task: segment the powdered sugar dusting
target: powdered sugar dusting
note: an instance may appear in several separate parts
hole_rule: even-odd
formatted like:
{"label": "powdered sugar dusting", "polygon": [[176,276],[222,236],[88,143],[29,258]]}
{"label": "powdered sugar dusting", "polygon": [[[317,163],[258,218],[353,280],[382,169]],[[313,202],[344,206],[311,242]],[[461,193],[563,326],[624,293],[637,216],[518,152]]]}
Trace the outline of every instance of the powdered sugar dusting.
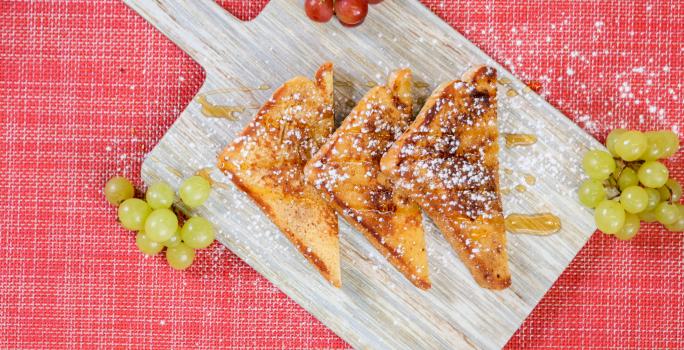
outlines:
{"label": "powdered sugar dusting", "polygon": [[419,126],[406,139],[399,151],[397,165],[394,171],[397,178],[397,185],[421,198],[420,202],[428,205],[434,210],[443,213],[456,211],[465,215],[472,220],[479,218],[490,218],[493,212],[501,211],[496,186],[496,174],[492,173],[496,166],[496,160],[486,154],[497,142],[486,135],[496,135],[496,120],[486,116],[494,101],[476,94],[474,85],[456,81],[452,86],[455,91],[465,90],[466,96],[477,96],[473,98],[465,98],[461,102],[461,96],[446,95],[438,98],[428,112],[424,123]]}

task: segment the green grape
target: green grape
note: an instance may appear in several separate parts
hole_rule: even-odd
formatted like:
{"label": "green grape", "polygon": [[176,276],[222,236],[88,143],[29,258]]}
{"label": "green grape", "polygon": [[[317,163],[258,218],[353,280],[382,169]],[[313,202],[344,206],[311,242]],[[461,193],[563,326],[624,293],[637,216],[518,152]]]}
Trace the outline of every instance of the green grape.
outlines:
{"label": "green grape", "polygon": [[149,239],[144,232],[140,231],[136,236],[136,244],[138,248],[143,254],[150,255],[155,255],[159,253],[165,246],[160,243],[156,242]]}
{"label": "green grape", "polygon": [[640,219],[645,222],[646,222],[650,223],[658,221],[655,213],[655,209],[651,209],[653,210],[644,211],[638,214]]}
{"label": "green grape", "polygon": [[660,203],[661,199],[660,193],[657,189],[649,188],[645,188],[645,190],[648,195],[648,204],[645,210],[643,211],[651,211]]}
{"label": "green grape", "polygon": [[167,247],[172,247],[177,245],[181,243],[182,241],[180,233],[180,227],[170,238],[163,242],[163,245]]}
{"label": "green grape", "polygon": [[681,214],[678,207],[676,205],[667,203],[668,202],[662,202],[656,207],[655,211],[656,217],[659,222],[664,225],[669,225],[674,223],[679,220]]}
{"label": "green grape", "polygon": [[675,154],[679,149],[679,139],[677,135],[673,132],[669,130],[664,131],[660,131],[656,133],[663,139],[664,149],[664,154],[663,158],[669,157]]}
{"label": "green grape", "polygon": [[181,236],[184,243],[191,248],[202,249],[207,247],[214,241],[215,235],[213,227],[209,221],[201,217],[195,216],[186,221],[181,230]]}
{"label": "green grape", "polygon": [[130,181],[123,177],[119,176],[115,176],[108,180],[104,188],[104,193],[107,200],[110,204],[115,205],[119,205],[121,202],[134,196],[134,188]]}
{"label": "green grape", "polygon": [[681,219],[676,222],[672,224],[669,225],[665,225],[665,227],[668,231],[673,232],[684,232],[684,219]]}
{"label": "green grape", "polygon": [[594,208],[599,203],[604,200],[606,196],[606,192],[604,187],[601,181],[589,179],[582,183],[578,191],[579,201],[584,205],[590,208]]}
{"label": "green grape", "polygon": [[637,186],[632,186],[627,188],[621,193],[620,198],[620,202],[626,212],[634,214],[644,211],[648,207],[649,198],[648,194],[644,188]]}
{"label": "green grape", "polygon": [[156,209],[150,213],[145,222],[145,232],[150,240],[161,243],[171,238],[178,229],[178,219],[174,212],[169,209],[164,208],[160,209]]}
{"label": "green grape", "polygon": [[208,198],[211,190],[211,184],[207,180],[200,176],[192,176],[184,181],[179,188],[179,195],[184,204],[191,208],[199,206]]}
{"label": "green grape", "polygon": [[615,151],[615,144],[618,137],[622,134],[628,130],[620,128],[619,129],[615,129],[610,132],[607,137],[606,142],[606,146],[611,154],[617,157],[617,153]]}
{"label": "green grape", "polygon": [[172,205],[174,200],[175,194],[173,190],[167,183],[163,182],[158,182],[148,187],[146,194],[146,200],[153,209],[168,208]]}
{"label": "green grape", "polygon": [[678,208],[680,213],[679,215],[679,219],[675,222],[671,224],[665,226],[669,231],[674,232],[684,232],[684,205],[678,204],[676,204],[677,208]]}
{"label": "green grape", "polygon": [[191,266],[194,260],[195,256],[195,250],[183,243],[181,243],[175,246],[167,248],[166,253],[166,257],[167,261],[171,267],[177,270],[184,270]]}
{"label": "green grape", "polygon": [[627,131],[617,136],[614,147],[616,154],[626,161],[636,161],[646,151],[648,144],[646,136],[642,133],[638,131]]}
{"label": "green grape", "polygon": [[596,223],[599,229],[605,233],[613,234],[619,231],[624,225],[626,213],[620,203],[612,200],[604,200],[596,207],[594,215]]}
{"label": "green grape", "polygon": [[647,161],[640,167],[637,173],[639,179],[642,184],[647,187],[653,188],[657,188],[662,186],[666,183],[669,176],[669,172],[666,166],[661,163],[657,161]]}
{"label": "green grape", "polygon": [[621,191],[628,187],[634,186],[638,185],[639,181],[637,174],[632,168],[627,167],[622,170],[617,182],[618,186]]}
{"label": "green grape", "polygon": [[677,202],[680,200],[682,193],[682,188],[680,184],[675,180],[671,178],[667,180],[665,187],[669,188],[668,189],[671,194],[671,201],[673,202]]}
{"label": "green grape", "polygon": [[606,192],[604,187],[601,181],[590,179],[583,182],[578,191],[578,196],[581,203],[589,208],[593,208],[606,198]]}
{"label": "green grape", "polygon": [[142,229],[147,218],[151,211],[151,209],[145,201],[135,198],[130,198],[121,203],[118,209],[118,218],[124,228],[135,231],[141,230]]}
{"label": "green grape", "polygon": [[617,232],[615,234],[616,237],[621,240],[629,240],[633,238],[638,232],[640,228],[640,220],[638,215],[628,213],[625,217],[625,221],[623,227]]}
{"label": "green grape", "polygon": [[641,159],[648,161],[658,160],[665,157],[666,146],[666,139],[661,136],[658,132],[652,131],[645,133],[648,143],[648,145],[645,152],[642,154]]}
{"label": "green grape", "polygon": [[591,150],[585,154],[582,164],[585,171],[590,178],[597,180],[605,180],[615,171],[616,165],[614,160],[608,152],[597,150]]}

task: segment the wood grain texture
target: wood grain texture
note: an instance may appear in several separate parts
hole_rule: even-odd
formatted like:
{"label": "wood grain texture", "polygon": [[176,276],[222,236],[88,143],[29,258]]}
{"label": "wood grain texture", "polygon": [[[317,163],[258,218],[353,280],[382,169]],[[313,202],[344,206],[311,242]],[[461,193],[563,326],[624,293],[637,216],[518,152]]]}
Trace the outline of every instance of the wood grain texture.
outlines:
{"label": "wood grain texture", "polygon": [[[329,286],[252,202],[215,168],[216,155],[252,119],[255,109],[247,109],[236,121],[205,117],[194,99],[143,163],[142,176],[147,184],[162,179],[175,186],[199,169],[209,168],[216,184],[208,202],[195,211],[215,223],[220,241],[330,328],[356,348],[411,349],[499,348],[504,345],[595,230],[591,212],[580,206],[574,192],[580,180],[580,156],[585,150],[602,146],[536,94],[419,3],[409,0],[390,0],[374,7],[362,27],[344,28],[335,21],[317,25],[306,18],[300,1],[272,0],[254,21],[240,22],[211,1],[127,0],[127,4],[158,28],[203,66],[208,75],[200,93],[226,88],[226,92],[207,96],[211,102],[223,105],[260,106],[276,87],[295,75],[311,76],[325,59],[335,62],[336,117],[341,120],[373,83],[383,83],[390,72],[399,67],[411,67],[416,80],[426,82],[430,87],[417,88],[416,95],[423,98],[439,83],[458,77],[472,65],[487,64],[497,68],[505,84],[499,84],[500,133],[521,132],[536,134],[540,140],[534,146],[501,149],[502,168],[514,169],[512,174],[502,174],[502,188],[522,183],[523,173],[534,174],[538,181],[525,192],[504,196],[505,213],[553,212],[562,219],[563,229],[552,236],[507,235],[513,286],[501,292],[481,289],[432,223],[425,220],[432,288],[426,292],[414,287],[373,248],[359,232],[340,220],[341,257],[343,288]],[[271,89],[253,89],[264,84],[270,85]]]}

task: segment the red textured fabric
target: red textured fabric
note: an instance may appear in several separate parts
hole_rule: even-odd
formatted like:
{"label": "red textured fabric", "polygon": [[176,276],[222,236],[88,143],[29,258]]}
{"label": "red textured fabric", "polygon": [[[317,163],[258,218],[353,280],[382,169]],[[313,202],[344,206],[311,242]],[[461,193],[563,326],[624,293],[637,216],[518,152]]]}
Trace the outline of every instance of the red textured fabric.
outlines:
{"label": "red textured fabric", "polygon": [[[200,86],[204,76],[199,66],[119,1],[59,0],[50,1],[4,0],[0,2],[0,268],[0,348],[311,348],[347,348],[345,343],[229,251],[217,244],[199,253],[196,265],[184,273],[170,270],[162,257],[146,258],[136,251],[133,236],[118,227],[114,211],[101,196],[102,185],[111,175],[122,174],[138,182],[141,157],[153,147]],[[548,100],[601,140],[612,127],[627,126],[639,129],[670,128],[682,133],[684,105],[684,3],[677,1],[424,1],[427,6],[521,78],[539,81]],[[684,348],[684,235],[666,232],[656,225],[647,225],[635,240],[623,243],[597,232],[510,341],[508,348]],[[267,1],[223,1],[221,4],[242,19],[253,18]],[[676,179],[684,180],[682,151],[668,163]]]}

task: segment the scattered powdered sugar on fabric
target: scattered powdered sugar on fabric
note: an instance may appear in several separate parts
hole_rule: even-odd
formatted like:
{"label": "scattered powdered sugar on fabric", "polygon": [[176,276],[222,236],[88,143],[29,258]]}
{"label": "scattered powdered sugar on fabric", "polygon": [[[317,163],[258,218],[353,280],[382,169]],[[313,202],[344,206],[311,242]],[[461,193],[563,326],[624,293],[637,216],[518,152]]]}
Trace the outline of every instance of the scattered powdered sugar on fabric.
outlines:
{"label": "scattered powdered sugar on fabric", "polygon": [[[463,22],[457,28],[467,36],[485,44],[485,50],[510,71],[523,80],[541,83],[540,96],[549,98],[556,107],[587,131],[601,138],[614,128],[626,127],[627,121],[624,115],[638,115],[639,130],[670,129],[681,135],[684,118],[672,123],[672,117],[682,112],[684,87],[681,81],[682,71],[676,60],[683,53],[677,48],[668,51],[666,45],[647,55],[640,54],[639,49],[649,40],[660,41],[649,35],[660,35],[662,28],[647,33],[625,29],[634,25],[623,18],[579,17],[572,16],[572,11],[555,18],[546,18],[543,24],[513,26],[507,29],[497,28],[495,24],[483,27]],[[559,42],[557,38],[578,31],[588,40]],[[538,25],[545,26],[550,33],[541,38],[544,44],[524,38],[537,37],[534,32],[539,30]],[[624,39],[616,42],[610,36],[617,26],[626,32]],[[556,61],[557,65],[540,65],[539,56]],[[515,50],[511,51],[510,45],[500,46],[496,42],[515,43]],[[445,5],[440,1],[433,9],[439,11]],[[594,85],[588,86],[586,81],[595,81]],[[615,65],[616,61],[632,63]],[[648,5],[647,9],[656,6]],[[524,51],[524,55],[518,53]]]}

